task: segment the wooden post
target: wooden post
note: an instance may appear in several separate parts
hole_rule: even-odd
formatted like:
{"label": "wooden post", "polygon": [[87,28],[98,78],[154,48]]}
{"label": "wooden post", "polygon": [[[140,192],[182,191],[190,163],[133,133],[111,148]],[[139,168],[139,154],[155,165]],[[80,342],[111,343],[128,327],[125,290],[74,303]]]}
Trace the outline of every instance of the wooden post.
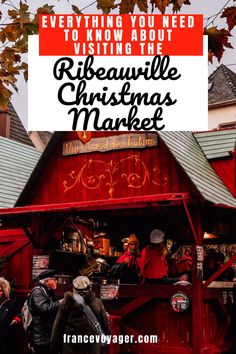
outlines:
{"label": "wooden post", "polygon": [[203,298],[202,279],[199,279],[198,275],[197,262],[197,251],[196,246],[202,244],[202,236],[201,217],[200,210],[198,209],[194,218],[194,224],[196,228],[197,240],[196,244],[192,247],[193,253],[192,281],[192,327],[193,349],[193,353],[198,354],[202,353],[203,343]]}

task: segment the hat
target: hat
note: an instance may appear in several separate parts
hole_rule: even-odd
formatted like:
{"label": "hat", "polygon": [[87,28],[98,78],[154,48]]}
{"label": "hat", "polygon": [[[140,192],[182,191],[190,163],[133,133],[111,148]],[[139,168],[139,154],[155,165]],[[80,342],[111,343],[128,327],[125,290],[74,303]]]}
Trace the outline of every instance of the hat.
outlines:
{"label": "hat", "polygon": [[83,290],[91,286],[91,283],[88,277],[84,276],[79,276],[73,280],[73,288],[76,290]]}
{"label": "hat", "polygon": [[128,243],[129,239],[130,238],[124,238],[120,241],[123,243]]}
{"label": "hat", "polygon": [[154,229],[150,234],[150,242],[156,244],[158,244],[164,241],[164,239],[165,235],[163,231],[158,229]]}
{"label": "hat", "polygon": [[51,269],[48,269],[43,271],[38,275],[37,279],[40,281],[40,280],[44,280],[48,279],[55,278],[55,271]]}
{"label": "hat", "polygon": [[135,234],[131,234],[128,240],[128,244],[132,243],[130,242],[135,242],[139,243],[139,241],[136,236]]}
{"label": "hat", "polygon": [[11,289],[10,284],[5,278],[1,277],[0,278],[0,287],[2,287],[3,293],[6,298],[9,298],[10,297],[10,293]]}

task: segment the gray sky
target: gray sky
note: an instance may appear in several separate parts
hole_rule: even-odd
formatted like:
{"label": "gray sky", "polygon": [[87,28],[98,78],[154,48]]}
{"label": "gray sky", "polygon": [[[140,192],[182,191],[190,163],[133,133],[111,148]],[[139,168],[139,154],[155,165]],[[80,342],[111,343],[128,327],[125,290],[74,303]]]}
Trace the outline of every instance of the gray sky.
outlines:
{"label": "gray sky", "polygon": [[[205,18],[215,15],[222,9],[226,3],[227,7],[236,4],[233,0],[190,0],[192,5],[188,6],[184,5],[182,8],[181,13],[196,13],[203,14]],[[77,0],[72,1],[56,0],[38,0],[36,3],[35,0],[28,0],[27,2],[32,12],[34,12],[35,8],[46,3],[51,5],[55,5],[55,9],[56,13],[71,13],[71,5],[73,4],[77,6],[81,9],[94,2],[93,0]],[[13,95],[12,102],[25,127],[27,128],[27,84],[21,76],[18,82],[19,89],[19,93]],[[224,54],[221,62],[229,66],[231,70],[236,71],[236,49],[229,49]],[[218,16],[212,25],[222,28],[225,26],[225,21]],[[83,10],[83,13],[99,13],[94,4]],[[209,63],[209,74],[219,65],[218,61],[214,59],[213,65]],[[234,36],[230,40],[231,44],[236,48],[236,30],[234,30]],[[214,17],[209,20],[204,20],[210,22],[211,22]],[[13,3],[18,3],[19,1],[14,0]],[[40,91],[39,93],[39,105],[40,103]],[[159,13],[156,9],[154,13]],[[45,106],[45,115],[47,110]],[[193,68],[194,71],[197,68]]]}

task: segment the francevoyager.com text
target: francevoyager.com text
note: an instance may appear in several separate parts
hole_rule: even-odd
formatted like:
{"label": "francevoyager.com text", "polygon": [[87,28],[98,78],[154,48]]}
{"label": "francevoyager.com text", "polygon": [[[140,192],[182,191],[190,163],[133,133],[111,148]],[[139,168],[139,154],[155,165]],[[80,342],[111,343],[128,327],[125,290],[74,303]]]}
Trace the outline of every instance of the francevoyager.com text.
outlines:
{"label": "francevoyager.com text", "polygon": [[63,342],[66,343],[72,343],[76,344],[81,343],[87,344],[85,343],[99,343],[106,344],[108,345],[112,343],[125,344],[131,344],[135,343],[139,344],[144,343],[148,344],[149,343],[158,343],[158,336],[156,335],[140,335],[136,336],[132,335],[74,335],[64,334],[63,337]]}

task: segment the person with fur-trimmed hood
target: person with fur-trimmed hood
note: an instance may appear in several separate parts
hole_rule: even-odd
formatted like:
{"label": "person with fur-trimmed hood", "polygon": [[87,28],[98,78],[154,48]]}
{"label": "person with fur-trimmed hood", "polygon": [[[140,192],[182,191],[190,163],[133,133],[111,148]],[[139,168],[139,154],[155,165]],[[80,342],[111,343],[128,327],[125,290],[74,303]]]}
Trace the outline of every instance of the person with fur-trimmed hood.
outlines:
{"label": "person with fur-trimmed hood", "polygon": [[[85,276],[78,276],[73,282],[73,292],[67,292],[64,294],[64,298],[61,304],[54,323],[51,339],[51,344],[52,352],[56,354],[101,354],[101,343],[93,343],[86,340],[88,343],[72,343],[72,337],[83,336],[80,338],[90,338],[90,336],[100,335],[101,333],[95,325],[97,323],[103,334],[107,335],[110,334],[110,328],[108,318],[102,302],[91,290],[91,281]],[[88,312],[92,311],[92,315]],[[89,307],[89,311],[88,311],[87,306]],[[95,316],[95,321],[93,317],[93,316]]]}
{"label": "person with fur-trimmed hood", "polygon": [[14,299],[10,298],[10,294],[11,290],[10,283],[4,278],[0,276],[0,350],[1,354],[10,353],[12,352],[14,344],[15,344],[12,340],[11,335],[13,326],[18,324],[22,321],[19,315],[18,316],[19,309]]}

